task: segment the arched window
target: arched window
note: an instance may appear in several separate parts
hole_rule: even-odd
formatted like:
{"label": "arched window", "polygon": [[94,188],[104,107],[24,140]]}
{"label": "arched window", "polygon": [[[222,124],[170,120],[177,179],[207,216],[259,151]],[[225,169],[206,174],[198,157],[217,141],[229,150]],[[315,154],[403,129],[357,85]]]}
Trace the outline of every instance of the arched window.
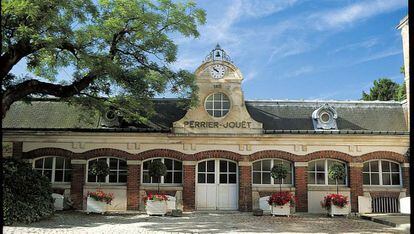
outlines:
{"label": "arched window", "polygon": [[401,185],[401,172],[399,164],[391,161],[385,160],[375,160],[371,161],[363,163],[363,185],[382,185],[386,186],[391,185]]}
{"label": "arched window", "polygon": [[48,156],[46,157],[38,158],[33,161],[33,168],[40,173],[45,176],[49,178],[50,182],[55,183],[66,182],[70,182],[71,180],[71,165],[70,160],[62,157],[52,156]]}
{"label": "arched window", "polygon": [[[88,160],[87,169],[88,174],[87,177],[87,182],[96,183],[126,183],[127,181],[127,164],[125,160],[117,158],[111,157],[102,157],[98,158]],[[109,175],[103,178],[99,178],[98,176],[95,176],[90,173],[90,169],[93,164],[97,162],[98,161],[102,161],[106,162],[109,167],[110,171]]]}
{"label": "arched window", "polygon": [[[156,158],[148,160],[147,160],[143,162],[142,167],[142,183],[147,184],[159,183],[164,184],[182,184],[182,162],[180,161],[168,158]],[[148,171],[149,164],[156,160],[158,160],[164,163],[167,168],[167,172],[166,176],[162,176],[159,182],[157,178],[153,178],[149,176],[149,169]]]}
{"label": "arched window", "polygon": [[[293,180],[293,176],[292,163],[290,162],[278,159],[264,159],[266,160],[262,160],[254,162],[252,166],[252,176],[253,184],[259,185],[268,184],[280,184],[292,185]],[[289,172],[286,178],[281,181],[277,181],[272,178],[271,177],[271,171],[272,167],[277,164],[283,164],[287,166],[289,168],[288,171]]]}
{"label": "arched window", "polygon": [[334,163],[338,163],[343,165],[345,169],[346,175],[346,177],[342,180],[338,180],[338,185],[347,185],[347,168],[346,163],[337,160],[327,159],[322,159],[320,160],[312,161],[308,163],[308,184],[317,185],[334,185],[336,184],[335,180],[330,179],[328,176],[328,171],[330,166]]}

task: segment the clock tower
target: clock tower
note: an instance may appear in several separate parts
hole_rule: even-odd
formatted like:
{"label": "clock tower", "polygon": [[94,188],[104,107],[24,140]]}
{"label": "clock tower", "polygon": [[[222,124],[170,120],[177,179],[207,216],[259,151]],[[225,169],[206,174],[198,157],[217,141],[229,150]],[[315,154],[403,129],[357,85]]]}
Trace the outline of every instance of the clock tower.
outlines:
{"label": "clock tower", "polygon": [[173,133],[225,134],[262,134],[262,124],[252,119],[247,110],[245,104],[241,84],[243,77],[239,69],[233,63],[225,51],[218,45],[206,56],[206,57],[201,65],[195,70],[196,82],[199,88],[198,94],[199,100],[199,104],[188,111],[184,117],[173,124]]}

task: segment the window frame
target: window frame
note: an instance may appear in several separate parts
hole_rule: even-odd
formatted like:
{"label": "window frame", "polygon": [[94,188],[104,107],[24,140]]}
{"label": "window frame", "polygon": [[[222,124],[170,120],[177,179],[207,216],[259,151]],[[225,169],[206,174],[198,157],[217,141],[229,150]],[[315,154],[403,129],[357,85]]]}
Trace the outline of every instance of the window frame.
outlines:
{"label": "window frame", "polygon": [[[120,160],[125,161],[126,164],[127,162],[128,161],[122,158],[110,156],[101,156],[103,157],[98,157],[92,158],[87,160],[86,167],[86,174],[85,183],[90,184],[117,185],[126,185],[128,180],[128,167],[124,170],[119,170],[119,162]],[[97,160],[102,158],[106,158],[106,160],[109,168],[110,164],[110,159],[116,159],[118,160],[117,165],[117,170],[115,170],[117,173],[117,180],[119,181],[119,172],[121,171],[125,171],[127,174],[127,180],[126,182],[109,182],[109,173],[105,178],[105,182],[98,182],[98,180],[95,181],[97,182],[90,182],[88,181],[89,175],[88,177],[89,171],[89,162],[93,160]],[[113,170],[109,169],[111,170],[109,171],[115,171]]]}
{"label": "window frame", "polygon": [[[169,159],[173,161],[172,163],[174,164],[174,161],[177,161],[181,163],[181,183],[165,183],[164,181],[164,177],[166,176],[161,176],[159,185],[162,186],[166,187],[167,186],[182,186],[183,184],[184,178],[183,171],[184,173],[183,166],[183,161],[174,158],[166,157],[155,157],[153,158],[149,158],[145,160],[142,161],[141,166],[140,180],[142,185],[149,186],[155,186],[159,183],[154,183],[152,182],[148,183],[144,182],[144,167],[144,163],[148,161],[152,161],[156,159],[161,159],[161,162],[165,163],[164,162],[165,159]],[[173,178],[175,172],[179,172],[179,170],[175,170],[175,167],[173,166],[173,169],[171,170],[167,170],[167,174],[169,172],[173,173]],[[151,182],[152,181],[152,177],[150,177]],[[145,170],[145,171],[149,171],[147,170]]]}
{"label": "window frame", "polygon": [[[229,95],[221,91],[217,91],[219,92],[215,92],[208,94],[204,101],[204,109],[207,113],[210,116],[214,118],[223,118],[226,116],[227,116],[231,109],[232,105]],[[220,104],[221,108],[219,109],[215,109],[214,106],[215,100],[213,96],[217,94],[221,94]],[[223,96],[224,96],[227,98],[229,105],[228,109],[223,109]],[[209,97],[213,97],[212,101],[212,108],[207,108],[207,102],[211,102],[207,99],[211,98]],[[219,110],[222,115],[220,116],[216,116],[215,117],[214,112]],[[227,111],[224,115],[223,112],[226,110]],[[209,111],[212,111],[212,114],[209,113]]]}
{"label": "window frame", "polygon": [[[294,162],[289,161],[287,160],[276,158],[265,158],[257,160],[256,160],[252,162],[251,169],[251,180],[252,186],[267,187],[272,186],[272,187],[276,185],[278,186],[280,185],[279,183],[275,183],[275,179],[273,179],[270,175],[270,184],[266,184],[260,183],[261,184],[254,183],[254,172],[259,172],[259,171],[255,171],[253,168],[254,163],[260,162],[268,160],[272,161],[271,162],[270,169],[269,173],[270,172],[274,165],[274,161],[276,160],[284,162],[289,163],[291,168],[291,182],[290,184],[282,183],[281,186],[284,187],[293,187],[294,185]],[[263,171],[261,168],[260,173],[262,178],[262,173],[268,171]],[[262,179],[261,180],[262,183]]]}
{"label": "window frame", "polygon": [[[337,186],[334,184],[329,184],[329,180],[328,169],[329,171],[328,165],[328,161],[332,161],[337,162],[344,164],[345,164],[345,175],[346,173],[345,180],[345,184],[338,184],[338,187],[348,187],[348,164],[347,162],[335,159],[327,158],[322,158],[324,159],[319,159],[313,160],[308,162],[307,177],[308,177],[307,184],[307,185],[314,186]],[[324,177],[325,183],[323,184],[313,184],[309,183],[309,173],[316,173],[314,174],[321,173],[321,172],[316,170],[316,168],[315,166],[315,170],[311,171],[309,169],[309,163],[315,162],[319,161],[324,161]],[[317,178],[315,178],[315,183],[317,180]]]}
{"label": "window frame", "polygon": [[[43,157],[34,158],[32,161],[32,169],[36,171],[40,171],[35,166],[36,161],[42,159],[43,161],[42,167],[41,170],[41,174],[44,175],[45,165],[45,159],[48,158],[53,158],[52,165],[52,171],[51,176],[50,183],[55,184],[70,184],[72,180],[72,167],[70,159],[60,156],[41,156]],[[55,182],[55,178],[56,170],[62,170],[63,172],[62,176],[64,180],[66,171],[70,171],[71,172],[70,181],[56,181]],[[56,158],[58,158],[58,157],[63,159],[64,160],[62,169],[56,169]],[[71,169],[67,169],[65,168],[67,160],[69,163],[69,168]],[[49,170],[51,169],[46,169]]]}
{"label": "window frame", "polygon": [[[371,182],[371,175],[370,178],[370,184],[364,184],[364,174],[369,174],[373,173],[370,171],[365,173],[362,166],[362,184],[363,186],[376,187],[392,187],[396,188],[397,187],[399,188],[403,186],[402,175],[402,171],[401,164],[398,162],[386,159],[371,159],[373,160],[364,161],[363,164],[372,162],[377,161],[378,163],[379,185],[372,185]],[[389,162],[397,164],[399,168],[399,173],[398,171],[399,177],[399,184],[397,185],[393,185],[392,182],[392,177],[390,181],[392,183],[389,185],[384,185],[383,182],[383,178],[382,176],[384,172],[382,170],[382,162],[384,161]],[[396,172],[386,172],[384,173],[396,174]]]}

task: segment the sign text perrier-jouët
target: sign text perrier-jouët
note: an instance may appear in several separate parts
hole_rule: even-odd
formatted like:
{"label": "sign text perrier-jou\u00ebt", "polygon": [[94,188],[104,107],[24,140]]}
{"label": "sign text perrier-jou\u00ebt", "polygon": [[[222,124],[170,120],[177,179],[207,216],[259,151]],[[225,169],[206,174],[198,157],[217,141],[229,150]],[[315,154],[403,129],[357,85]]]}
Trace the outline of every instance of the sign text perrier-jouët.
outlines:
{"label": "sign text perrier-jou\u00ebt", "polygon": [[222,122],[201,121],[184,121],[184,125],[187,127],[194,128],[250,128],[252,123],[253,122],[245,121],[234,121],[226,122],[220,123]]}

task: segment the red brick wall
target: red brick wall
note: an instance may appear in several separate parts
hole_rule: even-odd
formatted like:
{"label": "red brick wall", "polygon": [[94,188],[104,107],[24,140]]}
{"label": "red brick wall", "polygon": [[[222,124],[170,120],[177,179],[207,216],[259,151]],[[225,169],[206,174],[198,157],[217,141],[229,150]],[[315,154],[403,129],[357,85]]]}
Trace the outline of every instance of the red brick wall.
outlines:
{"label": "red brick wall", "polygon": [[83,189],[85,178],[85,169],[86,165],[82,164],[72,164],[72,176],[70,194],[71,192],[71,200],[72,198],[74,208],[78,210],[82,210],[83,198],[84,200],[83,193]]}
{"label": "red brick wall", "polygon": [[139,206],[139,195],[140,177],[140,173],[141,165],[128,165],[127,189],[127,209],[130,210],[138,210]]}
{"label": "red brick wall", "polygon": [[295,172],[295,177],[294,179],[295,183],[297,203],[296,206],[296,211],[301,212],[307,212],[308,210],[308,200],[307,179],[307,166],[296,166],[295,168],[294,166]]}
{"label": "red brick wall", "polygon": [[183,165],[183,207],[184,211],[190,211],[195,210],[195,170],[195,165]]}
{"label": "red brick wall", "polygon": [[252,189],[251,166],[239,166],[239,210],[242,211],[251,211],[252,209]]}
{"label": "red brick wall", "polygon": [[22,147],[23,149],[23,142],[13,142],[12,147],[12,156],[15,158],[22,158],[23,156]]}
{"label": "red brick wall", "polygon": [[358,167],[352,166],[353,167],[349,167],[349,181],[351,196],[351,211],[356,212],[358,212],[358,196],[363,196],[363,180],[362,167]]}
{"label": "red brick wall", "polygon": [[409,196],[410,196],[410,173],[409,169],[411,168],[408,167],[403,167],[401,168],[402,172],[402,177],[403,187],[406,188],[406,195]]}

